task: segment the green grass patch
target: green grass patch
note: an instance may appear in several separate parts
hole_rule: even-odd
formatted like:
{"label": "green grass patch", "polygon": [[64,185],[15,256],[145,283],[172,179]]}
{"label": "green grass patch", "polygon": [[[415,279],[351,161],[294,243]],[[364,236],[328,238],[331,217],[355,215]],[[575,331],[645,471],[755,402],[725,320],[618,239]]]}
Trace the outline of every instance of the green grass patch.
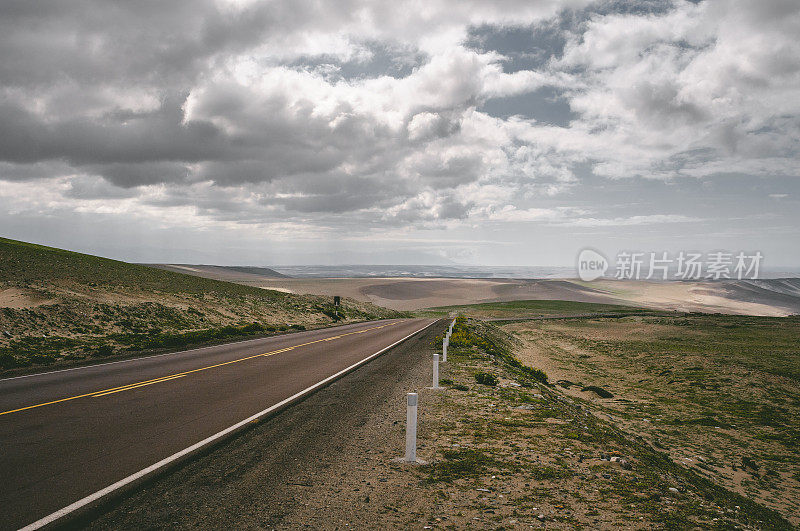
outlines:
{"label": "green grass patch", "polygon": [[482,372],[477,372],[474,376],[475,381],[479,384],[488,386],[493,387],[497,385],[499,381],[497,377],[493,373]]}
{"label": "green grass patch", "polygon": [[622,305],[578,302],[559,300],[521,300],[519,301],[495,302],[464,305],[445,306],[430,308],[430,311],[441,313],[457,312],[466,316],[483,317],[506,318],[541,316],[599,314],[610,314],[669,315],[669,312],[662,312],[639,307]]}
{"label": "green grass patch", "polygon": [[475,478],[482,476],[489,470],[505,469],[514,468],[511,464],[500,460],[479,449],[455,449],[443,451],[443,460],[424,466],[424,470],[428,473],[426,481],[430,483],[441,482],[451,482],[458,479]]}

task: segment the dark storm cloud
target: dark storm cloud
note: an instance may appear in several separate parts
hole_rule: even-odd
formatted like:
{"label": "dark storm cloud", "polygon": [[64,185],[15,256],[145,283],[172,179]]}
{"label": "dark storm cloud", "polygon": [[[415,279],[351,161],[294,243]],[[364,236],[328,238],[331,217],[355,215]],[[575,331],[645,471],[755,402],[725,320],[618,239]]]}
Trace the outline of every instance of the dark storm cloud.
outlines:
{"label": "dark storm cloud", "polygon": [[[583,225],[627,224],[644,221],[703,217],[680,209],[680,201],[658,203],[668,181],[675,191],[735,174],[760,179],[796,176],[799,146],[800,14],[796,1],[750,2],[744,0],[692,3],[679,0],[550,1],[428,0],[422,10],[414,2],[347,2],[217,0],[120,2],[11,0],[0,4],[0,199],[4,205],[49,216],[73,210],[87,216],[150,216],[154,226],[252,226],[254,231],[284,230],[287,236],[394,228],[432,228],[554,220],[566,226],[575,215]],[[767,201],[790,203],[794,188],[770,190]],[[622,191],[626,193],[603,195],[604,186]],[[737,187],[745,204],[749,193]]]}
{"label": "dark storm cloud", "polygon": [[132,198],[137,196],[138,192],[132,189],[119,187],[114,185],[102,178],[96,177],[84,177],[71,180],[64,196],[76,199],[117,199]]}
{"label": "dark storm cloud", "polygon": [[91,0],[60,2],[29,0],[7,0],[0,5],[0,47],[5,57],[0,64],[0,77],[5,84],[16,86],[47,85],[60,76],[85,82],[107,82],[112,79],[140,84],[162,84],[190,80],[207,67],[206,61],[252,47],[269,38],[280,39],[282,35],[300,30],[308,24],[335,26],[346,21],[351,15],[346,2],[339,2],[336,9],[311,2],[259,2],[241,9],[223,8],[215,0],[110,2]]}
{"label": "dark storm cloud", "polygon": [[[335,8],[311,2],[257,2],[240,8],[215,2],[145,2],[112,4],[85,0],[77,3],[5,2],[0,9],[0,160],[18,165],[67,163],[76,175],[101,176],[107,184],[128,188],[157,184],[182,185],[206,180],[223,187],[240,187],[292,176],[315,175],[321,183],[335,182],[344,168],[386,190],[388,182],[397,181],[398,164],[428,143],[459,134],[463,114],[481,98],[474,57],[440,58],[433,72],[398,92],[399,101],[388,104],[408,107],[390,120],[385,119],[386,103],[350,101],[344,96],[329,104],[318,101],[313,90],[301,98],[285,83],[292,81],[278,70],[282,59],[263,55],[250,66],[273,72],[275,85],[259,90],[231,73],[240,66],[238,53],[273,42],[287,51],[294,41],[305,43],[304,30],[327,34],[361,16],[339,3]],[[300,55],[284,64],[289,68],[317,68],[331,63],[336,74],[323,76],[327,83],[390,76],[400,80],[411,76],[431,59],[413,43],[391,38],[383,40],[353,36],[354,56],[343,59],[338,52]],[[407,162],[415,174],[441,188],[475,180],[479,170],[469,165],[478,158],[462,155],[432,156],[424,163]],[[372,195],[351,199],[366,187],[333,193],[326,203],[332,211],[342,211],[337,201],[347,205],[376,204]],[[20,170],[7,177],[19,180],[38,178],[40,171]],[[310,198],[294,202],[303,210],[318,208]],[[314,82],[314,75],[292,80],[307,87]],[[372,15],[392,20],[393,15],[381,7]],[[424,93],[418,102],[412,91]]]}
{"label": "dark storm cloud", "polygon": [[21,164],[5,162],[0,162],[0,180],[11,181],[29,181],[41,179],[46,179],[71,173],[72,169],[67,164],[56,162],[45,162],[30,164]]}
{"label": "dark storm cloud", "polygon": [[139,114],[129,114],[122,119],[119,115],[99,118],[81,117],[61,119],[57,116],[42,117],[7,101],[0,104],[0,160],[20,163],[59,159],[78,165],[97,163],[129,163],[171,160],[195,161],[218,157],[236,150],[212,123],[205,121],[182,122],[181,98],[165,98],[159,110]]}
{"label": "dark storm cloud", "polygon": [[189,177],[189,170],[184,164],[169,162],[141,162],[139,163],[116,163],[101,165],[93,165],[83,168],[88,171],[100,175],[108,182],[122,188],[128,188],[145,185],[164,183],[174,183],[178,184],[186,182]]}

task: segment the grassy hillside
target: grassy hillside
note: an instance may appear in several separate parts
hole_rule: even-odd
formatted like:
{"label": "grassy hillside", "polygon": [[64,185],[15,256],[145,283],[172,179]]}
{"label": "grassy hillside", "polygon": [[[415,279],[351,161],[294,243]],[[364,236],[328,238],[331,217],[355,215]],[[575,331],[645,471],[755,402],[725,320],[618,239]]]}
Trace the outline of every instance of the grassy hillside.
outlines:
{"label": "grassy hillside", "polygon": [[[587,529],[795,529],[798,522],[798,408],[796,339],[800,322],[795,318],[776,319],[705,315],[682,317],[640,317],[527,321],[497,325],[459,318],[440,382],[449,388],[426,400],[426,452],[436,452],[429,465],[419,468],[423,491],[414,497],[437,499],[428,521],[445,513],[451,527]],[[601,385],[615,396],[602,399],[592,390]],[[542,369],[550,384],[543,383]]]}
{"label": "grassy hillside", "polygon": [[[620,319],[585,319],[504,323],[502,329],[521,341],[517,352],[521,362],[545,369],[551,380],[564,392],[601,417],[610,419],[634,435],[643,437],[655,447],[668,453],[676,462],[715,483],[782,512],[796,524],[800,523],[800,398],[800,351],[797,340],[800,335],[800,317],[768,317],[693,314],[664,317],[628,317]],[[608,391],[612,398],[600,398],[594,388]]]}
{"label": "grassy hillside", "polygon": [[17,285],[29,285],[45,282],[66,281],[93,286],[123,287],[156,292],[192,294],[210,293],[227,296],[259,293],[259,289],[135,264],[29,243],[4,238],[0,238],[0,281]]}
{"label": "grassy hillside", "polygon": [[94,359],[217,341],[252,335],[323,326],[339,322],[395,317],[400,314],[370,304],[344,298],[338,316],[334,314],[331,297],[297,295],[183,274],[44,246],[0,238],[0,371],[29,370],[32,366],[89,362]]}

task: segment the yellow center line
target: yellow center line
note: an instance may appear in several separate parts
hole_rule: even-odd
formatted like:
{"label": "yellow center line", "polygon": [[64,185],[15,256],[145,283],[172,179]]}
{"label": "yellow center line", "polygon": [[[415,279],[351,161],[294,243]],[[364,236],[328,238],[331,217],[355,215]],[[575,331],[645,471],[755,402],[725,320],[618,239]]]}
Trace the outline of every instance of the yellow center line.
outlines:
{"label": "yellow center line", "polygon": [[0,416],[64,402],[92,396],[93,397],[99,397],[160,382],[179,378],[191,374],[248,360],[260,357],[266,357],[316,343],[338,339],[351,335],[358,334],[399,324],[398,322],[394,322],[358,331],[350,332],[327,338],[312,341],[277,350],[250,356],[178,373],[140,382],[136,382],[122,386],[95,391],[87,393],[15,409],[3,412],[0,412]]}
{"label": "yellow center line", "polygon": [[103,397],[108,395],[125,391],[132,389],[151,385],[175,379],[184,377],[184,374],[163,378],[153,381],[146,382],[110,391],[92,395],[95,398]]}

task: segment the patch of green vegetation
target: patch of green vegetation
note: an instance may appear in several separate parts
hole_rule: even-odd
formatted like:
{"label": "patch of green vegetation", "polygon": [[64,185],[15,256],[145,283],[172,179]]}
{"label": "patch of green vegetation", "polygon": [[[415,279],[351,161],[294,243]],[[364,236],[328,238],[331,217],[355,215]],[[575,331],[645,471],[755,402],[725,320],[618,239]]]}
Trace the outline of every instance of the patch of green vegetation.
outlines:
{"label": "patch of green vegetation", "polygon": [[425,466],[424,470],[428,473],[427,483],[444,482],[449,482],[459,479],[480,477],[490,469],[511,469],[515,467],[510,463],[499,460],[478,449],[453,449],[443,451],[443,459]]}
{"label": "patch of green vegetation", "polygon": [[482,372],[477,372],[474,376],[475,381],[479,384],[488,386],[493,387],[497,385],[499,381],[495,375],[491,373],[480,371]]}
{"label": "patch of green vegetation", "polygon": [[456,355],[464,355],[470,352],[480,352],[491,357],[508,366],[521,381],[522,385],[531,386],[534,382],[547,383],[548,379],[546,373],[540,369],[530,367],[525,365],[513,355],[512,347],[509,339],[497,328],[485,323],[469,321],[463,316],[458,315],[450,341],[450,349]]}
{"label": "patch of green vegetation", "polygon": [[94,355],[104,357],[109,356],[114,354],[115,352],[114,348],[110,345],[101,345],[94,353]]}
{"label": "patch of green vegetation", "polygon": [[36,336],[27,336],[13,341],[6,347],[0,348],[0,369],[4,370],[13,368],[29,366],[33,364],[50,365],[57,361],[61,353],[82,345],[82,341],[70,338],[53,336],[46,337]]}
{"label": "patch of green vegetation", "polygon": [[244,337],[276,330],[275,326],[268,329],[259,323],[253,323],[242,327],[230,326],[192,331],[181,333],[135,334],[121,334],[109,336],[122,345],[127,345],[129,350],[147,350],[167,348],[175,348],[215,341]]}
{"label": "patch of green vegetation", "polygon": [[[733,393],[742,378],[763,381],[765,375],[800,381],[800,352],[796,338],[800,336],[800,316],[782,318],[693,314],[682,318],[646,318],[644,324],[659,325],[649,333],[621,339],[598,340],[581,337],[582,333],[602,327],[613,333],[616,326],[625,324],[606,321],[599,323],[569,322],[567,331],[553,333],[577,346],[612,358],[637,373],[656,373],[653,383],[641,383],[642,387],[657,391],[665,387],[680,389],[680,400],[694,402],[701,408],[710,408],[716,411],[714,426],[736,425],[736,420],[745,420],[761,426],[784,427],[793,422],[786,408],[755,397],[752,393]],[[764,393],[765,397],[794,401],[799,395],[788,396],[776,389]],[[655,361],[665,370],[656,370]],[[673,327],[680,327],[680,335]],[[595,364],[589,361],[587,367]]]}
{"label": "patch of green vegetation", "polygon": [[519,301],[495,302],[464,305],[445,306],[430,308],[429,311],[441,314],[457,312],[463,315],[478,317],[517,318],[523,319],[527,317],[538,316],[562,316],[596,314],[605,314],[668,315],[670,313],[632,306],[610,304],[577,302],[560,300],[521,300]]}
{"label": "patch of green vegetation", "polygon": [[[81,359],[88,356],[99,357],[108,357],[117,354],[122,350],[133,352],[177,348],[226,340],[249,337],[279,330],[279,328],[263,326],[259,322],[239,327],[229,326],[179,333],[130,333],[110,334],[101,338],[77,338],[27,336],[13,341],[6,347],[0,347],[0,369],[9,369],[29,366],[35,364],[50,365],[64,357],[64,353],[73,353],[72,359]],[[124,349],[117,349],[106,341],[112,341],[116,344],[121,345]]]}
{"label": "patch of green vegetation", "polygon": [[730,429],[731,425],[723,421],[717,419],[713,417],[703,417],[686,420],[676,419],[672,421],[672,424],[677,425],[688,425],[712,427],[718,427],[726,429]]}

